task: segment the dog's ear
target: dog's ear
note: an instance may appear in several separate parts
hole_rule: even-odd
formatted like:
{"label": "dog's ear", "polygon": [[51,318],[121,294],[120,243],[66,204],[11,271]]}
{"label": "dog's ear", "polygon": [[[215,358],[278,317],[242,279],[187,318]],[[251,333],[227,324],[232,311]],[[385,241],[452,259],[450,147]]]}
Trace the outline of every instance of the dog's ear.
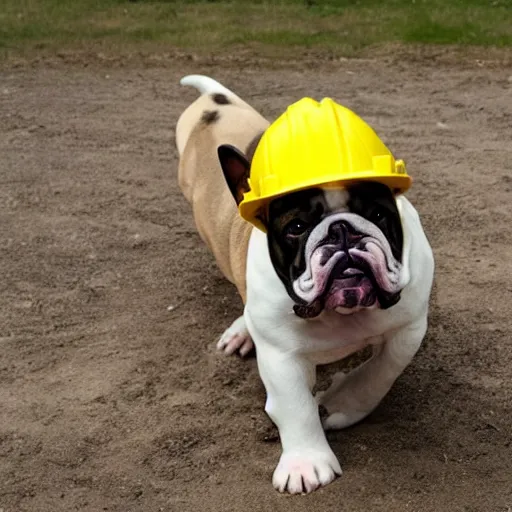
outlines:
{"label": "dog's ear", "polygon": [[242,200],[244,193],[249,191],[248,179],[250,174],[250,164],[245,155],[232,145],[222,145],[217,148],[218,156],[223,172],[225,178],[229,188],[238,206]]}

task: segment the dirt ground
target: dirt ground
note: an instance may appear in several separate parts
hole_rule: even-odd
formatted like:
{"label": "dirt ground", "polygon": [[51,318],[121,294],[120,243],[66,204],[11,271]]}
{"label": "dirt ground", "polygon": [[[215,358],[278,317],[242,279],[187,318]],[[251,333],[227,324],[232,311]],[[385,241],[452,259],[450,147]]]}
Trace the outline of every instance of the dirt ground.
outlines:
{"label": "dirt ground", "polygon": [[[458,65],[417,60],[404,62],[370,59],[334,61],[318,67],[268,69],[250,65],[211,66],[181,61],[162,67],[27,67],[0,71],[0,274],[0,511],[186,511],[425,511],[510,512],[512,508],[512,206],[512,67],[472,62]],[[328,435],[345,471],[341,479],[310,496],[281,496],[271,487],[271,475],[280,453],[276,432],[263,412],[264,396],[254,360],[226,359],[213,350],[218,335],[242,310],[233,287],[222,278],[194,229],[191,213],[177,187],[174,123],[196,92],[178,87],[179,77],[190,72],[204,72],[224,82],[272,119],[300,96],[332,96],[362,114],[406,162],[415,182],[409,196],[419,210],[436,255],[437,267],[429,333],[421,351],[378,409],[360,425]]]}

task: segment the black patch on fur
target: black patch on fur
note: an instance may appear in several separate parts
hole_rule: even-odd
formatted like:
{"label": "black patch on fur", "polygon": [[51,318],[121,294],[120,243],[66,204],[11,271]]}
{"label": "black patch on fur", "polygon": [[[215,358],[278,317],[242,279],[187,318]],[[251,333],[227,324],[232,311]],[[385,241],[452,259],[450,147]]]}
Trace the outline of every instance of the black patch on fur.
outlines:
{"label": "black patch on fur", "polygon": [[213,101],[217,104],[220,105],[226,105],[231,103],[227,97],[227,96],[221,93],[216,93],[211,96]]}
{"label": "black patch on fur", "polygon": [[205,110],[202,115],[201,118],[201,122],[208,125],[218,121],[219,117],[219,112],[215,110],[211,111]]}
{"label": "black patch on fur", "polygon": [[[301,304],[301,300],[295,293],[293,289],[293,281],[306,269],[306,262],[304,252],[307,239],[312,230],[326,215],[331,213],[324,198],[324,192],[320,189],[308,189],[292,193],[273,200],[269,206],[267,214],[267,234],[270,257],[277,274],[285,286],[288,293],[297,304]],[[285,227],[294,219],[298,219],[307,223],[309,227],[303,235],[291,241],[285,236]],[[306,317],[306,312],[296,311],[299,316]]]}
{"label": "black patch on fur", "polygon": [[400,217],[393,192],[387,187],[378,183],[365,182],[353,185],[349,188],[350,198],[348,204],[350,211],[360,215],[375,224],[385,235],[391,247],[393,255],[398,261],[402,262],[403,238],[403,232]]}

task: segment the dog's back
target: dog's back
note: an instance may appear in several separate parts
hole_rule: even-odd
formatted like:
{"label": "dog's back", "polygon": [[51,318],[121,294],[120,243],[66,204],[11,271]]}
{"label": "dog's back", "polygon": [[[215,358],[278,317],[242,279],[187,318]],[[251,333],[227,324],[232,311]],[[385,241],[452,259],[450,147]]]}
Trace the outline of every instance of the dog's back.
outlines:
{"label": "dog's back", "polygon": [[191,203],[196,226],[201,237],[211,250],[219,267],[227,279],[234,283],[245,303],[245,280],[247,248],[252,226],[241,219],[230,191],[226,183],[218,160],[217,149],[221,144],[228,144],[250,151],[255,141],[267,127],[269,123],[256,111],[232,92],[211,78],[199,75],[191,75],[182,79],[180,84],[194,86],[202,95],[188,107],[179,118],[176,129],[176,143],[180,158],[178,174],[179,185],[187,200]]}

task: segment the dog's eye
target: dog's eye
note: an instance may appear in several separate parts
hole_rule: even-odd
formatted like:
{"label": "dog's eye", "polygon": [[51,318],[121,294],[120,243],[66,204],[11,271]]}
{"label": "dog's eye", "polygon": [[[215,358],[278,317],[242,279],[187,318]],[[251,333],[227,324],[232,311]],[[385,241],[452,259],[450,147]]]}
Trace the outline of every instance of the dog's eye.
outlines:
{"label": "dog's eye", "polygon": [[377,224],[381,222],[387,218],[386,212],[384,208],[377,206],[372,212],[369,220],[374,223]]}
{"label": "dog's eye", "polygon": [[300,219],[294,219],[287,224],[284,230],[284,235],[290,238],[294,238],[298,237],[306,232],[309,227],[308,223]]}

